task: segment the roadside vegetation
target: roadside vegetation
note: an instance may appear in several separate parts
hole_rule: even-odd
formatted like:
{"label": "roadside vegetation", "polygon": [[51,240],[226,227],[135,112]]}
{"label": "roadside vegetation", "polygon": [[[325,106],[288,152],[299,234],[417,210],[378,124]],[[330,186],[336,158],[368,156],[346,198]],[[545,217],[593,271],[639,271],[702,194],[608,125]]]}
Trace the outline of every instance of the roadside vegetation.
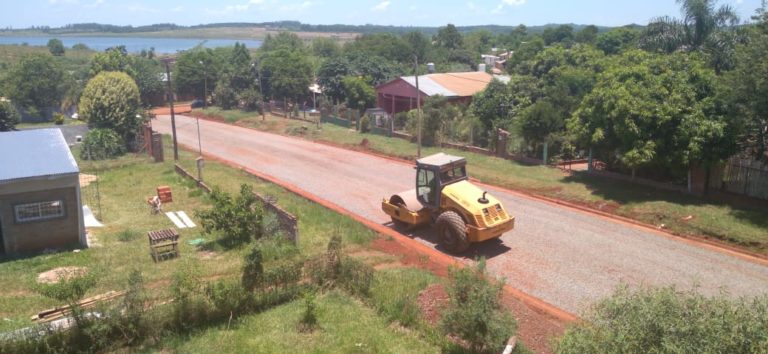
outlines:
{"label": "roadside vegetation", "polygon": [[560,354],[579,353],[739,353],[765,353],[768,349],[768,297],[763,296],[755,299],[733,299],[726,294],[710,297],[702,296],[697,290],[681,291],[671,288],[649,289],[631,289],[626,286],[620,286],[613,295],[597,303],[584,317],[584,321],[574,326],[557,342],[555,352]]}
{"label": "roadside vegetation", "polygon": [[[460,350],[459,344],[447,340],[440,328],[425,323],[417,302],[420,292],[430,285],[447,281],[418,268],[398,267],[375,270],[373,266],[381,262],[397,262],[397,256],[366,256],[366,249],[376,235],[357,222],[240,171],[215,162],[206,163],[205,179],[219,191],[208,197],[193,184],[174,173],[171,162],[155,163],[141,155],[127,154],[119,157],[93,161],[78,160],[84,173],[98,176],[101,208],[96,210],[106,228],[90,230],[91,248],[76,252],[63,251],[26,258],[4,260],[0,265],[0,316],[7,319],[0,324],[0,331],[7,332],[34,325],[28,317],[37,312],[110,291],[128,291],[123,297],[88,308],[73,307],[77,329],[12,341],[5,338],[0,343],[3,352],[46,352],[60,348],[77,351],[136,349],[146,351],[171,350],[205,352],[214,348],[230,348],[234,351],[270,350],[299,352],[303,348],[345,348],[376,351],[402,349],[408,351],[435,353],[443,349]],[[141,192],[152,193],[157,185],[168,185],[172,188],[174,201],[163,206],[165,210],[187,210],[199,228],[181,230],[180,258],[154,263],[149,254],[145,232],[171,226],[165,215],[151,215]],[[287,211],[301,216],[299,224],[300,240],[297,246],[283,240],[273,218],[245,198],[251,189],[275,198]],[[37,274],[61,267],[81,267],[83,273],[52,285],[38,285]],[[182,150],[180,163],[187,168],[193,167],[195,154]],[[253,214],[248,214],[239,206],[254,205]],[[253,328],[260,328],[258,337],[253,337]],[[500,348],[505,337],[494,342]],[[199,238],[203,243],[188,243]],[[79,156],[79,145],[73,153]],[[172,160],[168,148],[167,161]]]}

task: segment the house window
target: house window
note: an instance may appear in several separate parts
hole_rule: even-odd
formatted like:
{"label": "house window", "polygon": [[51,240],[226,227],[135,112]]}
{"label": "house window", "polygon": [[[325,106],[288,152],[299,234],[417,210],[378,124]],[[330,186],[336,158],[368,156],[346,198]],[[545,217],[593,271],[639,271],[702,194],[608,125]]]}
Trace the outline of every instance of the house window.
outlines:
{"label": "house window", "polygon": [[22,204],[14,206],[15,216],[16,222],[25,222],[38,221],[62,217],[64,216],[64,208],[62,200],[57,200],[55,201],[49,201],[25,204]]}

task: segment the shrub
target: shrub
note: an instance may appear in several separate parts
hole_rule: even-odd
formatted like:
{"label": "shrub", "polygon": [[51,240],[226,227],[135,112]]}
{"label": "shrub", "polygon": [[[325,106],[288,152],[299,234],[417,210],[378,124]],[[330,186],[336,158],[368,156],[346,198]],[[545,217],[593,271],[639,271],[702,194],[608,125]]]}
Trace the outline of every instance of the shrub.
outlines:
{"label": "shrub", "polygon": [[88,82],[81,96],[79,106],[80,116],[93,128],[105,128],[114,130],[122,139],[123,144],[127,146],[135,137],[143,120],[138,114],[140,105],[139,89],[133,79],[123,72],[101,72]]}
{"label": "shrub", "polygon": [[348,257],[344,257],[342,251],[342,242],[340,236],[333,236],[329,242],[327,251],[324,256],[308,262],[307,271],[313,283],[323,288],[328,289],[336,287],[340,287],[354,295],[369,296],[374,272],[372,267],[356,259]]}
{"label": "shrub", "polygon": [[406,268],[402,269],[391,269],[376,272],[371,291],[372,302],[380,313],[392,321],[398,321],[401,325],[410,326],[416,325],[420,317],[420,311],[417,302],[420,292],[428,286],[436,281],[436,277],[429,272],[413,268]]}
{"label": "shrub", "polygon": [[660,353],[768,353],[768,295],[752,299],[730,299],[726,294],[710,297],[700,294],[696,289],[683,292],[671,287],[658,289],[648,288],[632,290],[624,284],[618,288],[613,295],[599,302],[583,317],[584,321],[570,328],[556,345],[556,352],[561,354],[611,352],[630,353],[635,352]]}
{"label": "shrub", "polygon": [[341,263],[340,282],[341,286],[348,292],[353,295],[368,297],[370,294],[370,290],[373,279],[374,271],[373,267],[365,263],[358,259],[350,257],[344,257]]}
{"label": "shrub", "polygon": [[54,123],[57,125],[63,125],[65,122],[65,117],[63,114],[56,112],[58,113],[54,113],[53,118]]}
{"label": "shrub", "polygon": [[299,322],[298,329],[302,332],[312,332],[318,325],[317,312],[315,300],[316,299],[316,295],[314,291],[308,291],[305,295],[304,301],[305,309]]}
{"label": "shrub", "polygon": [[264,271],[262,263],[262,256],[260,248],[255,245],[246,256],[244,262],[241,283],[244,289],[248,291],[252,291],[258,287],[263,283],[264,275]]}
{"label": "shrub", "polygon": [[219,316],[230,316],[245,311],[251,302],[251,297],[248,291],[239,283],[230,281],[220,281],[209,284],[205,287],[205,293],[207,298],[213,305]]}
{"label": "shrub", "polygon": [[516,327],[515,321],[499,301],[503,287],[503,282],[488,279],[485,269],[485,260],[481,259],[474,268],[451,269],[451,283],[447,290],[450,297],[450,303],[442,315],[441,327],[446,334],[460,338],[468,343],[471,351],[476,353],[497,352],[502,348],[505,341],[514,334]]}
{"label": "shrub", "polygon": [[251,186],[242,183],[239,195],[233,198],[230,194],[215,188],[210,195],[213,205],[211,209],[203,211],[196,211],[196,216],[200,219],[205,235],[218,230],[222,235],[225,246],[231,247],[263,237],[262,231],[263,209],[253,194]]}
{"label": "shrub", "polygon": [[368,115],[363,115],[360,122],[360,130],[362,133],[366,133],[370,132],[370,119]]}
{"label": "shrub", "polygon": [[213,99],[214,103],[223,109],[228,110],[237,107],[238,103],[238,98],[236,92],[231,88],[229,84],[229,80],[222,79],[217,85],[213,93]]}
{"label": "shrub", "polygon": [[243,110],[251,112],[254,111],[259,111],[261,114],[262,101],[262,97],[259,91],[255,89],[251,88],[243,91],[239,95],[239,99]]}
{"label": "shrub", "polygon": [[116,133],[110,129],[91,129],[86,135],[83,141],[82,149],[80,155],[83,160],[100,160],[113,158],[124,154],[125,152],[124,143]]}
{"label": "shrub", "polygon": [[14,129],[16,124],[20,123],[20,115],[14,106],[10,101],[0,99],[0,132],[5,131],[9,131]]}

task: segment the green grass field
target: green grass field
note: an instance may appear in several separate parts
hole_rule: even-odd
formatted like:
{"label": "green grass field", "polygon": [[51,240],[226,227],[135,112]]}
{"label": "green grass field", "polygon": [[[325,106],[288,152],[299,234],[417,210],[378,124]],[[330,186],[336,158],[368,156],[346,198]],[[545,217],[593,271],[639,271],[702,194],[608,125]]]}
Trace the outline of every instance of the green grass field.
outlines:
{"label": "green grass field", "polygon": [[[570,175],[557,169],[540,166],[530,166],[520,163],[468,152],[449,149],[427,147],[422,149],[423,156],[442,151],[467,157],[470,175],[484,182],[533,194],[567,201],[638,220],[656,226],[664,225],[666,229],[681,235],[704,236],[725,242],[758,253],[768,255],[768,207],[741,207],[678,193],[659,190],[631,183],[581,174]],[[266,121],[256,114],[246,117],[239,113],[235,124],[275,133],[300,136],[311,140],[328,142],[359,150],[363,139],[368,139],[368,149],[378,153],[411,160],[416,157],[417,146],[404,140],[370,134],[364,134],[331,124],[323,124],[322,130],[316,130],[314,124],[303,121],[286,119],[268,115]],[[691,221],[682,220],[688,216],[694,216]]]}

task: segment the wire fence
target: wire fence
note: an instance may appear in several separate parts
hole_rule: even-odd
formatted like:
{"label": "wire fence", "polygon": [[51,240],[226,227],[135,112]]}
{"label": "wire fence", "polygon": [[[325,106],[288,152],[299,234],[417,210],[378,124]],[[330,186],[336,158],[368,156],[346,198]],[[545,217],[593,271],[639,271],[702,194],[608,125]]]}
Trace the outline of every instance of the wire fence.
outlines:
{"label": "wire fence", "polygon": [[722,187],[725,191],[733,193],[746,195],[752,197],[764,199],[768,199],[768,164],[754,160],[735,157],[729,160],[723,172]]}

